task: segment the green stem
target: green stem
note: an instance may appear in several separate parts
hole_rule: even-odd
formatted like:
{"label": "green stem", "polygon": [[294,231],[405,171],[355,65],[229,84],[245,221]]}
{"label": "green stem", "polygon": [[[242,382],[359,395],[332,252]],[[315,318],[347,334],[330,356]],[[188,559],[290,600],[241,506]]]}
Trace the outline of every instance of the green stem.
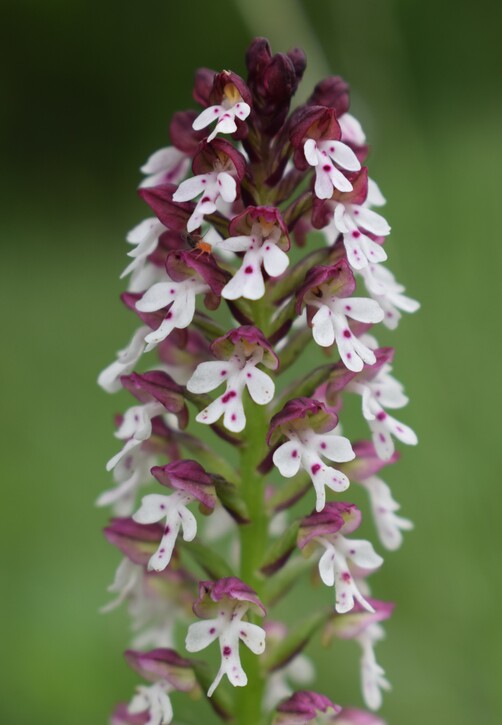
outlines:
{"label": "green stem", "polygon": [[[263,577],[259,571],[267,545],[268,517],[264,501],[265,488],[264,477],[258,473],[257,468],[265,453],[265,438],[268,426],[267,412],[265,406],[246,405],[248,409],[246,431],[246,440],[241,452],[241,467],[242,495],[249,511],[250,523],[240,527],[241,555],[241,579],[255,590],[260,598],[262,597]],[[259,725],[262,717],[262,703],[265,680],[257,656],[242,648],[243,666],[248,676],[248,686],[236,690],[236,720],[241,725]],[[260,618],[250,617],[255,623],[260,624]]]}

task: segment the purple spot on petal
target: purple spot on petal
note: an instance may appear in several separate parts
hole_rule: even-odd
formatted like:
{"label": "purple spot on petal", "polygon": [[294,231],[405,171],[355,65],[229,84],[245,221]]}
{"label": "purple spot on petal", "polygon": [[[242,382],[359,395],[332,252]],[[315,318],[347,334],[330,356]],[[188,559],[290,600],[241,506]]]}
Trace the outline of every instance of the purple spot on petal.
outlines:
{"label": "purple spot on petal", "polygon": [[351,333],[349,329],[345,329],[343,332],[343,336],[346,338],[350,338],[351,337]]}
{"label": "purple spot on petal", "polygon": [[376,419],[379,421],[383,421],[386,419],[387,415],[383,410],[376,415]]}
{"label": "purple spot on petal", "polygon": [[215,627],[211,627],[209,631],[209,632],[211,635],[215,633],[216,631]]}
{"label": "purple spot on petal", "polygon": [[352,237],[355,239],[359,238],[361,235],[362,234],[358,231],[353,231],[352,233]]}
{"label": "purple spot on petal", "polygon": [[317,463],[315,464],[313,464],[311,468],[311,473],[314,475],[316,475],[321,468],[321,465]]}
{"label": "purple spot on petal", "polygon": [[165,535],[170,533],[170,527],[167,525],[164,530]]}
{"label": "purple spot on petal", "polygon": [[381,442],[385,442],[386,440],[385,436],[381,433],[379,434],[379,438]]}
{"label": "purple spot on petal", "polygon": [[221,400],[224,405],[232,399],[235,398],[237,394],[235,391],[231,390],[226,393],[226,394],[222,396]]}
{"label": "purple spot on petal", "polygon": [[330,164],[327,164],[323,165],[323,171],[328,172],[330,171],[332,167],[331,166]]}
{"label": "purple spot on petal", "polygon": [[206,203],[212,200],[210,198],[209,196],[206,196],[201,199],[202,204],[203,203]]}
{"label": "purple spot on petal", "polygon": [[320,446],[321,448],[321,449],[325,450],[327,446],[325,442],[322,442]]}
{"label": "purple spot on petal", "polygon": [[230,647],[229,646],[225,646],[223,649],[223,656],[227,656],[226,657],[230,656],[232,651]]}
{"label": "purple spot on petal", "polygon": [[252,274],[253,272],[253,268],[251,265],[247,265],[244,270],[245,274]]}
{"label": "purple spot on petal", "polygon": [[165,510],[166,507],[165,504],[160,504],[159,508],[162,510]]}
{"label": "purple spot on petal", "polygon": [[349,572],[343,572],[341,577],[343,581],[348,582],[351,580],[351,576]]}
{"label": "purple spot on petal", "polygon": [[297,450],[293,450],[291,454],[292,459],[293,458],[297,458],[298,456],[298,452]]}

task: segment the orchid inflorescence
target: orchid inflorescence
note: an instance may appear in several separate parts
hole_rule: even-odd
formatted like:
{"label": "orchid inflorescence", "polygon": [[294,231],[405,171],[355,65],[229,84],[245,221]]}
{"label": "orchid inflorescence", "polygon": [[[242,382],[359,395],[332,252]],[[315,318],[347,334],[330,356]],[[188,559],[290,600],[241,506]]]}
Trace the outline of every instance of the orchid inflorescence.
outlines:
{"label": "orchid inflorescence", "polygon": [[[382,719],[365,710],[337,706],[326,696],[307,689],[316,674],[303,649],[318,632],[327,647],[336,638],[356,640],[361,649],[362,696],[369,710],[378,710],[389,684],[373,653],[394,604],[373,598],[366,578],[384,562],[369,541],[356,538],[362,512],[343,496],[351,483],[366,489],[381,546],[392,551],[402,543],[402,531],[411,528],[379,472],[398,458],[393,439],[416,445],[415,432],[388,412],[402,407],[409,401],[392,373],[393,348],[379,346],[370,330],[378,322],[394,330],[402,313],[418,309],[385,265],[385,242],[391,228],[378,210],[386,202],[364,164],[369,149],[360,123],[349,113],[349,86],[337,75],[320,81],[307,101],[290,112],[290,105],[307,64],[302,50],[273,55],[265,38],[255,38],[246,53],[247,81],[231,71],[198,70],[193,95],[203,111],[175,112],[170,125],[171,146],[157,151],[145,162],[139,194],[154,212],[129,233],[129,284],[121,299],[141,320],[128,345],[100,375],[99,384],[110,393],[126,388],[138,401],[117,419],[116,435],[122,447],[107,464],[116,484],[100,496],[97,504],[111,506],[114,516],[104,534],[124,555],[109,590],[117,596],[104,610],[126,602],[132,619],[133,640],[125,658],[145,681],[130,702],[116,707],[111,723],[160,725],[174,718],[170,692],[205,693],[219,718],[240,723],[336,723],[340,725],[383,725]],[[288,627],[268,614],[310,572],[333,590],[319,610],[307,613]],[[360,396],[371,439],[353,443],[340,432],[339,413],[349,395]],[[217,642],[221,661],[217,669],[193,655]],[[308,347],[312,338],[324,356]]]}

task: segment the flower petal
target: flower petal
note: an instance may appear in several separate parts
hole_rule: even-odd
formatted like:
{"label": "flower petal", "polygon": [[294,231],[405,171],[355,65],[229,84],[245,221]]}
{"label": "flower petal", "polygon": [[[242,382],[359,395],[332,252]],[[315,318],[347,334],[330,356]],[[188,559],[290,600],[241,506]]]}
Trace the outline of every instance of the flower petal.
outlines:
{"label": "flower petal", "polygon": [[207,361],[199,364],[186,386],[189,391],[196,394],[200,394],[209,392],[215,389],[227,379],[229,374],[233,371],[233,367],[230,362],[222,361]]}
{"label": "flower petal", "polygon": [[264,405],[268,403],[273,399],[275,391],[275,386],[273,380],[264,372],[253,366],[248,366],[248,369],[246,373],[246,385],[253,401],[260,405]]}
{"label": "flower petal", "polygon": [[265,641],[266,633],[264,629],[259,626],[249,622],[242,621],[239,626],[239,637],[248,648],[256,655],[262,654],[265,650]]}
{"label": "flower petal", "polygon": [[185,645],[188,652],[198,652],[204,649],[214,642],[222,632],[222,624],[217,620],[205,620],[193,623],[189,626],[185,642]]}
{"label": "flower petal", "polygon": [[294,441],[288,441],[282,445],[273,453],[273,463],[284,477],[289,478],[297,474],[300,468],[301,459],[300,448],[298,444]]}

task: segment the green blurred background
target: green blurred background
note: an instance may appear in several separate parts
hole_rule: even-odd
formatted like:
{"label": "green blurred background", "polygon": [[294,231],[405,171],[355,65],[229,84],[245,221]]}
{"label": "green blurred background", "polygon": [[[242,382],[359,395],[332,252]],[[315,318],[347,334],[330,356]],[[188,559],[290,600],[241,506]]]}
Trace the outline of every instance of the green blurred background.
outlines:
{"label": "green blurred background", "polygon": [[[353,88],[353,112],[361,119],[374,147],[369,167],[389,200],[386,212],[394,230],[388,244],[391,268],[423,305],[419,315],[405,318],[393,338],[397,350],[396,375],[405,382],[411,401],[403,419],[419,432],[420,441],[386,477],[416,527],[375,580],[375,592],[399,603],[378,656],[394,686],[381,712],[391,725],[495,725],[500,722],[500,528],[499,383],[496,364],[501,352],[499,313],[501,254],[498,238],[501,139],[500,52],[501,5],[490,2],[383,0],[307,0],[303,3],[258,0],[246,21],[234,2],[106,2],[92,5],[82,0],[3,0],[0,46],[9,52],[1,66],[0,143],[2,147],[1,281],[4,340],[2,358],[2,555],[0,723],[16,725],[97,725],[105,722],[115,700],[128,699],[135,679],[121,658],[128,634],[124,612],[102,618],[97,612],[119,558],[99,533],[106,516],[92,506],[97,494],[110,483],[103,464],[117,447],[112,435],[112,413],[124,408],[128,399],[107,396],[94,384],[98,372],[127,340],[136,323],[118,302],[119,274],[125,264],[124,233],[147,214],[135,193],[139,166],[153,150],[166,144],[169,117],[174,110],[191,106],[192,72],[200,65],[243,72],[243,52],[252,34],[268,35],[276,51],[306,44],[314,63],[346,76]],[[356,647],[347,645],[323,654],[317,687],[339,701],[359,702]],[[196,722],[181,705],[184,722]]]}

